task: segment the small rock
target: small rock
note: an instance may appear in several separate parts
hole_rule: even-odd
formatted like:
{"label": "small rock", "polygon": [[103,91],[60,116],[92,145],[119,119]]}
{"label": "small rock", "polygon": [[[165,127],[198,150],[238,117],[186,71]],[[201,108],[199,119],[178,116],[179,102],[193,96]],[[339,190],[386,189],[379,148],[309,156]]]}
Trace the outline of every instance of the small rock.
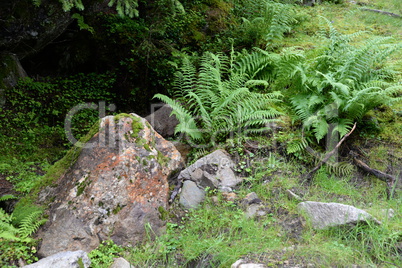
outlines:
{"label": "small rock", "polygon": [[338,203],[325,203],[317,202],[307,201],[299,204],[298,209],[304,211],[311,220],[314,229],[322,229],[333,226],[337,226],[351,224],[355,224],[359,222],[372,221],[378,224],[382,224],[379,221],[366,212],[360,209],[351,206]]}
{"label": "small rock", "polygon": [[110,267],[111,268],[131,268],[133,267],[128,261],[121,257],[117,258],[116,258],[113,263]]}
{"label": "small rock", "polygon": [[384,209],[383,208],[382,213],[386,218],[391,219],[395,216],[395,211],[392,209]]}
{"label": "small rock", "polygon": [[236,194],[232,192],[228,193],[224,192],[223,194],[222,192],[222,195],[226,201],[233,202],[236,200],[237,196]]}
{"label": "small rock", "polygon": [[245,215],[248,218],[252,218],[256,216],[262,216],[266,215],[266,212],[264,210],[264,206],[263,206],[259,204],[251,204],[251,205],[247,207]]}
{"label": "small rock", "polygon": [[61,252],[42,259],[35,263],[23,267],[30,268],[48,268],[52,267],[63,268],[85,268],[90,267],[91,262],[86,252],[81,250],[76,251],[71,251]]}
{"label": "small rock", "polygon": [[168,105],[166,104],[151,114],[144,118],[151,124],[151,125],[154,129],[157,132],[163,137],[165,138],[174,136],[175,132],[175,128],[176,126],[179,122],[176,117],[175,115],[171,115],[172,111],[172,108]]}
{"label": "small rock", "polygon": [[[222,192],[226,192],[228,193],[232,192],[232,188],[242,181],[242,179],[234,174],[233,168],[235,165],[228,154],[228,153],[223,150],[217,150],[212,153],[199,159],[193,164],[180,172],[177,180],[184,181],[184,182],[180,198],[180,203],[187,208],[195,208],[199,203],[203,201],[205,194],[205,188],[218,189]],[[195,198],[191,197],[192,193],[189,194],[185,189],[184,184],[191,189],[192,192],[197,194]],[[187,202],[194,199],[194,203],[190,204]],[[186,181],[193,181],[194,184],[186,183]],[[198,189],[193,188],[195,184]],[[182,195],[188,195],[183,197]]]}
{"label": "small rock", "polygon": [[248,263],[246,264],[242,264],[238,267],[241,268],[265,268],[267,267],[263,264],[256,264],[252,263]]}
{"label": "small rock", "polygon": [[219,198],[216,196],[212,196],[211,198],[213,203],[215,204],[219,204]]}
{"label": "small rock", "polygon": [[197,187],[196,183],[192,181],[188,180],[184,181],[182,189],[180,196],[180,204],[187,209],[197,208],[197,207],[205,198],[205,191]]}
{"label": "small rock", "polygon": [[246,263],[245,260],[241,259],[235,262],[235,263],[231,265],[231,268],[265,268],[267,267],[263,264]]}
{"label": "small rock", "polygon": [[243,203],[247,204],[248,205],[261,203],[262,202],[261,199],[259,199],[258,195],[254,192],[250,192],[252,193],[247,194],[245,198],[243,199]]}

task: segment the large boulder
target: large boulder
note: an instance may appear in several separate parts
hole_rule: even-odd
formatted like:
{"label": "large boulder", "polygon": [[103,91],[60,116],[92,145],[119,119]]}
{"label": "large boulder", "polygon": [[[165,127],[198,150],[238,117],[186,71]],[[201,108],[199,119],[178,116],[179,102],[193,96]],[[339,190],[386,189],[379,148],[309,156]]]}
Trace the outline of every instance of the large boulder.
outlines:
{"label": "large boulder", "polygon": [[49,221],[39,233],[39,237],[43,240],[38,251],[40,256],[48,256],[57,252],[67,250],[79,250],[90,251],[99,245],[100,240],[112,239],[116,244],[125,246],[135,244],[143,239],[146,234],[146,226],[150,227],[156,235],[163,229],[164,223],[160,218],[159,211],[167,209],[168,195],[169,188],[168,179],[170,175],[182,166],[181,156],[171,142],[167,141],[154,131],[146,120],[134,114],[125,114],[117,116],[109,116],[102,119],[99,132],[85,144],[80,155],[75,163],[57,182],[57,188],[52,191],[55,196],[49,212]]}
{"label": "large boulder", "polygon": [[362,222],[372,221],[378,224],[381,223],[365,211],[351,206],[338,203],[325,203],[319,202],[307,201],[298,204],[298,209],[305,212],[308,217],[311,221],[313,228],[318,229],[324,229],[328,227],[340,226],[345,225],[352,224],[356,224]]}
{"label": "large boulder", "polygon": [[57,253],[32,264],[24,266],[26,268],[48,268],[52,267],[63,268],[90,268],[91,261],[87,255],[87,253],[81,250],[72,252],[70,251]]}

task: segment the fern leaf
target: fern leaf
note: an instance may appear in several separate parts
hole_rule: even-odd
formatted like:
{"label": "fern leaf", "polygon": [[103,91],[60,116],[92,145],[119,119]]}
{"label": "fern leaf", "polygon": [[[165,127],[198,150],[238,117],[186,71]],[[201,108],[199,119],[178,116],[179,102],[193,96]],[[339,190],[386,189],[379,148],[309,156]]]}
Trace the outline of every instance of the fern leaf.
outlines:
{"label": "fern leaf", "polygon": [[293,154],[299,152],[304,151],[305,148],[307,148],[308,144],[307,140],[303,138],[299,139],[293,140],[287,144],[287,153],[289,154]]}

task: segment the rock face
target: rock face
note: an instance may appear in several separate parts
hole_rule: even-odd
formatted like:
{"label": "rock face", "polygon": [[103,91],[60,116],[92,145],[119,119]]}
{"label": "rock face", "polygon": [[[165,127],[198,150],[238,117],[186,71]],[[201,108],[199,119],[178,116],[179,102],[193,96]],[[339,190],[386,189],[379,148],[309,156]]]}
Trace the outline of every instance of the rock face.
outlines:
{"label": "rock face", "polygon": [[206,187],[213,189],[218,189],[222,191],[231,191],[234,186],[241,182],[241,178],[237,177],[232,169],[235,165],[226,152],[222,150],[218,150],[198,160],[193,164],[181,172],[178,177],[178,181],[184,181],[182,191],[180,197],[180,203],[186,208],[196,208],[203,200],[205,194],[200,194],[203,193]]}
{"label": "rock face", "polygon": [[2,19],[0,23],[1,28],[0,35],[0,51],[8,51],[17,54],[18,58],[21,59],[28,55],[35,53],[52,41],[62,33],[73,20],[70,13],[63,11],[60,1],[42,0],[40,7],[35,7],[32,1],[28,0],[14,0],[12,1],[1,1],[0,6],[0,16]]}
{"label": "rock face", "polygon": [[166,138],[166,137],[170,137],[174,136],[175,132],[175,128],[179,123],[175,115],[170,116],[172,109],[170,106],[165,104],[160,108],[151,114],[144,118],[151,124],[151,125],[154,129],[157,132],[162,136]]}
{"label": "rock face", "polygon": [[0,107],[2,107],[6,101],[4,97],[4,90],[15,87],[19,79],[27,76],[26,72],[22,67],[16,55],[9,53],[0,53],[0,62],[1,66],[0,71]]}
{"label": "rock face", "polygon": [[378,224],[381,223],[366,212],[360,209],[347,205],[336,203],[326,203],[307,201],[298,204],[298,209],[304,211],[310,219],[314,228],[317,229],[323,229],[329,227],[351,224],[355,224],[359,222],[372,221]]}
{"label": "rock face", "polygon": [[80,250],[72,252],[70,251],[65,252],[61,252],[43,259],[37,262],[29,265],[23,267],[30,268],[47,268],[51,267],[64,268],[86,268],[90,267],[91,262],[86,252]]}
{"label": "rock face", "polygon": [[63,250],[75,250],[80,249],[88,252],[98,246],[101,240],[111,239],[117,244],[126,246],[141,241],[145,235],[145,225],[149,225],[157,235],[165,223],[159,217],[159,209],[166,209],[168,198],[168,176],[182,166],[181,155],[171,143],[163,139],[159,134],[155,132],[146,120],[134,114],[129,115],[109,116],[102,119],[99,132],[86,144],[76,162],[57,183],[55,199],[51,206],[49,220],[39,233],[39,237],[43,239],[38,252],[40,256],[47,256]]}

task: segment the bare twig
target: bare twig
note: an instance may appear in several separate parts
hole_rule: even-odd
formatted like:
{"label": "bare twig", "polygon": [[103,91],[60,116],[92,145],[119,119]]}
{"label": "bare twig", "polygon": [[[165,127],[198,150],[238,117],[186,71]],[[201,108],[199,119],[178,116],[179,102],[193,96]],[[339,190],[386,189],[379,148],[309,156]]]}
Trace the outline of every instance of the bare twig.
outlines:
{"label": "bare twig", "polygon": [[333,150],[332,150],[324,156],[325,157],[321,160],[320,161],[317,166],[312,169],[306,176],[307,180],[311,180],[312,177],[317,170],[325,163],[336,153],[340,146],[348,136],[350,136],[353,131],[355,130],[357,124],[356,122],[351,130],[351,131],[344,136],[342,138],[337,144],[334,148]]}
{"label": "bare twig", "polygon": [[392,196],[392,193],[396,184],[397,180],[397,178],[389,174],[388,174],[376,169],[370,168],[367,164],[360,160],[355,157],[354,158],[354,162],[358,167],[367,172],[375,176],[386,183],[387,185],[387,197],[389,200]]}
{"label": "bare twig", "polygon": [[394,13],[384,11],[380,10],[365,8],[361,8],[361,10],[366,11],[367,11],[383,14],[388,15],[394,17],[401,18],[402,16]]}

